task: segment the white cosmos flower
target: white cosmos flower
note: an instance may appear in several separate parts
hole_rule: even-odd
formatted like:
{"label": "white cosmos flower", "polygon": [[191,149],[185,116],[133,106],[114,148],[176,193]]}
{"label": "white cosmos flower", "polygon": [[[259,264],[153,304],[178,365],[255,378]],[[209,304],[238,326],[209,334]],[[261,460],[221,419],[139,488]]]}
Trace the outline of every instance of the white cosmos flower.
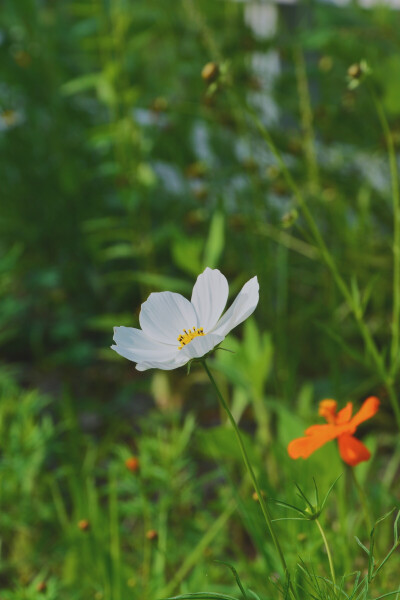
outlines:
{"label": "white cosmos flower", "polygon": [[230,331],[253,313],[259,301],[259,286],[257,277],[253,277],[245,284],[228,310],[221,316],[228,298],[228,282],[224,275],[217,269],[206,268],[204,272],[199,275],[193,288],[191,302],[178,293],[168,292],[152,293],[146,302],[142,304],[139,319],[141,329],[122,327],[114,327],[114,340],[116,344],[110,347],[119,354],[136,363],[136,369],[142,371],[152,368],[171,370],[186,364],[190,359],[203,357],[223,340]]}

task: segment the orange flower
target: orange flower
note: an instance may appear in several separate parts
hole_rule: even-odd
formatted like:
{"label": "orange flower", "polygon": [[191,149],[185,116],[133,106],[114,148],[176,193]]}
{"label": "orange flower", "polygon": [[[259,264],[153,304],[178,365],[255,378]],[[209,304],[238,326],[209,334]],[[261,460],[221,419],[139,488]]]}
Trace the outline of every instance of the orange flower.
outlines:
{"label": "orange flower", "polygon": [[354,466],[370,458],[370,453],[363,443],[353,436],[359,424],[374,416],[378,410],[380,402],[377,397],[369,397],[364,402],[360,410],[352,417],[353,407],[351,401],[337,413],[337,401],[330,399],[320,401],[319,414],[326,419],[327,424],[310,426],[305,432],[306,437],[298,438],[288,444],[288,452],[291,458],[307,458],[315,451],[329,441],[337,438],[341,457],[349,465]]}

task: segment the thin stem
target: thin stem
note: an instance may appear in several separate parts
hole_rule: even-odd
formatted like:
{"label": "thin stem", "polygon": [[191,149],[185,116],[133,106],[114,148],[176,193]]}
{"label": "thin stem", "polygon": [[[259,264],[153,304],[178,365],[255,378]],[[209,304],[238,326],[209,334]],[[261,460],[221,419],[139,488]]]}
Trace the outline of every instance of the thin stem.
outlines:
{"label": "thin stem", "polygon": [[367,499],[365,493],[356,476],[355,472],[354,467],[348,467],[351,474],[351,477],[357,490],[360,501],[362,506],[364,517],[365,523],[368,529],[368,536],[372,529],[372,523],[368,506]]}
{"label": "thin stem", "polygon": [[372,581],[380,571],[385,564],[389,559],[394,552],[400,547],[400,540],[395,544],[393,546],[376,570],[373,574],[371,578],[371,582]]}
{"label": "thin stem", "polygon": [[393,386],[391,379],[388,376],[385,381],[385,385],[387,389],[389,395],[389,399],[390,401],[395,414],[396,420],[399,425],[400,421],[400,410],[398,397]]}
{"label": "thin stem", "polygon": [[329,545],[323,529],[318,519],[314,519],[317,525],[324,543],[328,558],[330,569],[333,584],[336,588],[336,580],[334,567]]}
{"label": "thin stem", "polygon": [[[281,155],[269,133],[251,108],[247,107],[247,109],[271,151],[275,157],[282,171],[284,177],[287,183],[294,194],[296,199],[319,250],[322,258],[330,270],[336,284],[342,295],[348,304],[353,314],[369,354],[382,381],[387,389],[390,402],[392,406],[398,427],[400,430],[400,405],[393,386],[390,375],[385,367],[382,357],[370,332],[363,318],[362,310],[357,302],[356,302],[345,281],[339,272],[336,263],[323,238],[319,230],[316,222],[300,190],[296,184]],[[399,247],[400,245],[400,225],[399,227]],[[399,220],[400,218],[400,203],[399,205]],[[400,290],[400,286],[396,287]]]}
{"label": "thin stem", "polygon": [[391,180],[393,204],[394,224],[393,255],[393,310],[392,333],[391,358],[392,368],[397,365],[397,358],[399,350],[400,300],[400,200],[399,183],[396,154],[393,137],[382,105],[371,86],[368,86],[377,112],[380,123],[384,133],[388,152]]}
{"label": "thin stem", "polygon": [[[209,369],[205,359],[201,361],[220,402],[222,407],[226,413],[231,424],[235,432],[236,438],[240,448],[243,460],[249,474],[258,497],[262,512],[269,532],[271,536],[277,552],[285,574],[288,576],[288,568],[281,548],[277,537],[273,528],[272,520],[267,506],[249,459],[238,427],[235,420],[232,415]],[[294,596],[292,585],[289,578],[289,583],[292,594]]]}
{"label": "thin stem", "polygon": [[316,157],[315,144],[315,136],[313,124],[313,115],[305,60],[303,51],[301,47],[296,47],[294,54],[294,58],[300,109],[301,123],[304,135],[304,149],[307,166],[309,183],[309,188],[312,193],[317,193],[319,188],[319,180],[318,165]]}

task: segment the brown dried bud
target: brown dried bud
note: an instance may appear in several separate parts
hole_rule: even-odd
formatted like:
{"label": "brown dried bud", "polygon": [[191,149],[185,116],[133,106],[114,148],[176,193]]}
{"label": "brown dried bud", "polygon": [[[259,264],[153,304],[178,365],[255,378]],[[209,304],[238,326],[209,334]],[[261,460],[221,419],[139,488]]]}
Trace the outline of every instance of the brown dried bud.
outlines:
{"label": "brown dried bud", "polygon": [[204,66],[202,70],[201,75],[204,81],[208,83],[210,83],[214,81],[218,78],[220,72],[219,68],[217,64],[213,62],[209,62]]}
{"label": "brown dried bud", "polygon": [[81,531],[85,532],[89,530],[90,528],[90,523],[87,519],[83,519],[78,522],[78,526]]}
{"label": "brown dried bud", "polygon": [[37,584],[36,589],[39,592],[45,592],[47,589],[47,585],[45,581],[42,581]]}
{"label": "brown dried bud", "polygon": [[153,541],[157,539],[158,537],[158,533],[156,530],[152,529],[146,532],[146,538],[149,540]]}
{"label": "brown dried bud", "polygon": [[132,456],[125,460],[125,465],[128,470],[134,473],[138,472],[140,467],[140,464],[138,458],[134,456]]}

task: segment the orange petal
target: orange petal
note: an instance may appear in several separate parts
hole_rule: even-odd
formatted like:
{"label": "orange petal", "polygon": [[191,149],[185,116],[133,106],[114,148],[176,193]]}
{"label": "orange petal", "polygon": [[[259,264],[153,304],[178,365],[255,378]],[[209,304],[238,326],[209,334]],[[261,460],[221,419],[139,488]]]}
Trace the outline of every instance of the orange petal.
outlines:
{"label": "orange petal", "polygon": [[351,402],[348,402],[344,408],[342,409],[337,413],[336,422],[337,425],[341,425],[350,421],[352,414],[352,412],[353,406]]}
{"label": "orange petal", "polygon": [[[305,435],[310,436],[319,435],[323,435],[327,434],[329,437],[331,432],[337,427],[336,426],[332,424],[317,424],[309,427],[305,430]],[[337,435],[339,435],[341,431],[340,429]],[[334,439],[330,437],[328,438],[330,439]]]}
{"label": "orange petal", "polygon": [[343,461],[352,466],[355,466],[361,462],[365,461],[369,459],[371,455],[369,451],[364,444],[350,434],[345,433],[338,438],[338,442],[340,454]]}
{"label": "orange petal", "polygon": [[364,402],[362,406],[358,412],[354,416],[351,421],[351,426],[356,427],[361,423],[370,418],[374,416],[379,409],[380,401],[377,397],[368,397]]}
{"label": "orange petal", "polygon": [[308,429],[306,433],[310,431],[316,432],[305,437],[298,438],[290,442],[288,446],[288,452],[290,457],[294,459],[300,458],[307,458],[315,451],[328,442],[336,438],[340,433],[340,429],[338,430],[335,426],[329,425],[316,425]]}
{"label": "orange petal", "polygon": [[336,417],[337,402],[332,399],[325,399],[320,402],[319,407],[319,415],[324,417],[327,421],[327,422],[332,424],[335,423]]}

